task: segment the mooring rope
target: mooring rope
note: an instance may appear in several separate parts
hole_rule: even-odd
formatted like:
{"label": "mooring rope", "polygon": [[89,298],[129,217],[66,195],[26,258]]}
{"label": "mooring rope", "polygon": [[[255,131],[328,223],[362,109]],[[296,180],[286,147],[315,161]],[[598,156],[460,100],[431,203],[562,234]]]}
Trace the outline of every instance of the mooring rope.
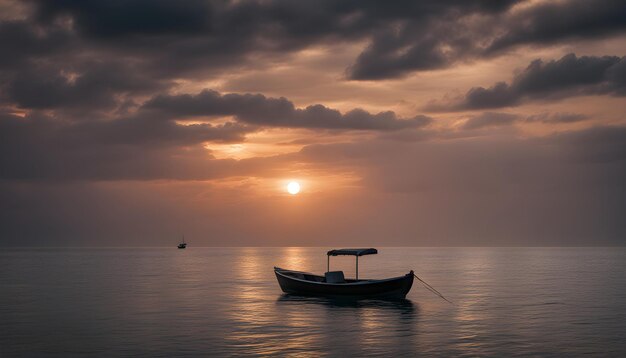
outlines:
{"label": "mooring rope", "polygon": [[451,304],[453,304],[452,302],[445,298],[442,294],[429,284],[420,278],[413,272],[413,276],[422,283],[423,283],[424,286],[433,293],[441,298]]}

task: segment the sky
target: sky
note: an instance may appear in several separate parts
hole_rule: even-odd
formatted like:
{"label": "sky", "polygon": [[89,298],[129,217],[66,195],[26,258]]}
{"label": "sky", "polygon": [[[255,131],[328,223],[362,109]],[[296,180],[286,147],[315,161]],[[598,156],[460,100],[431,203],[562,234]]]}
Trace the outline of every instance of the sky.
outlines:
{"label": "sky", "polygon": [[[490,1],[256,0],[229,1],[95,0],[0,0],[0,246],[173,246],[184,235],[191,246],[611,246],[626,245],[626,6],[619,0]],[[286,191],[289,181],[298,181],[302,190],[295,196]]]}

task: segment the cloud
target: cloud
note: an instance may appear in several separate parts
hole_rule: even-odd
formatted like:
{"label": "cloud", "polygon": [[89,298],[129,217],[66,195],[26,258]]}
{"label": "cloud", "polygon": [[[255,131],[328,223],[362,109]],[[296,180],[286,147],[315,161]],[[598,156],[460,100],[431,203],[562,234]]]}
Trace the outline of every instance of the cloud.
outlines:
{"label": "cloud", "polygon": [[296,108],[293,103],[283,97],[279,98],[269,98],[259,94],[221,94],[215,91],[205,90],[195,95],[186,94],[180,95],[159,95],[147,101],[141,108],[145,111],[153,111],[176,118],[183,118],[187,116],[235,116],[239,121],[254,125],[276,127],[370,130],[378,130],[382,131],[421,127],[428,125],[432,122],[431,118],[424,116],[417,116],[407,119],[398,118],[394,112],[389,111],[373,114],[361,109],[354,109],[343,114],[337,110],[329,108],[320,104],[311,105],[303,109]]}
{"label": "cloud", "polygon": [[[349,78],[359,80],[376,80],[402,77],[412,72],[445,68],[455,63],[477,58],[487,58],[510,51],[522,45],[538,46],[611,36],[626,33],[626,12],[622,3],[611,0],[604,0],[592,3],[583,0],[527,3],[521,2],[492,2],[491,7],[483,3],[466,2],[462,4],[448,3],[432,7],[421,16],[412,20],[402,21],[373,33],[370,44],[357,58],[348,71]],[[513,6],[522,3],[519,7]]]}
{"label": "cloud", "polygon": [[80,32],[93,37],[117,38],[127,36],[158,35],[181,35],[192,34],[210,30],[211,24],[211,8],[209,2],[201,0],[187,0],[183,2],[173,2],[165,0],[136,0],[128,2],[124,1],[101,1],[87,0],[78,2],[62,0],[58,1],[37,1],[36,15],[40,21],[49,22],[60,16],[71,16],[74,21],[74,25]]}
{"label": "cloud", "polygon": [[88,63],[84,63],[65,71],[61,68],[48,66],[32,66],[27,69],[17,72],[5,89],[5,100],[14,103],[21,108],[33,109],[80,108],[98,109],[115,107],[118,103],[120,96],[130,93],[137,95],[149,93],[172,86],[169,82],[156,79],[143,72],[133,64],[109,61],[105,62],[95,61]]}
{"label": "cloud", "polygon": [[611,0],[592,4],[578,0],[530,3],[516,0],[498,1],[441,1],[425,2],[403,1],[381,3],[376,1],[344,1],[340,3],[324,0],[308,3],[278,0],[238,1],[195,1],[173,2],[161,0],[117,1],[53,1],[35,0],[28,3],[33,7],[25,19],[0,23],[0,43],[15,50],[15,59],[0,59],[15,64],[55,54],[58,64],[75,64],[94,56],[102,60],[126,58],[141,64],[142,71],[164,80],[208,76],[226,68],[241,66],[262,67],[300,50],[332,43],[367,43],[346,71],[347,78],[355,80],[377,80],[402,77],[417,71],[426,71],[448,67],[458,62],[491,57],[523,45],[539,45],[622,34],[626,32],[623,7]]}
{"label": "cloud", "polygon": [[616,96],[622,96],[626,94],[626,81],[624,77],[626,70],[626,57],[608,56],[599,57],[591,56],[584,56],[578,57],[574,54],[568,54],[557,60],[548,61],[536,60],[531,63],[519,74],[514,77],[509,83],[499,82],[488,88],[480,87],[473,87],[460,99],[442,103],[433,103],[427,107],[436,110],[452,109],[457,110],[496,108],[515,106],[525,101],[555,99],[573,96],[604,94]]}
{"label": "cloud", "polygon": [[477,56],[477,37],[484,35],[481,30],[475,33],[476,29],[464,19],[478,14],[488,16],[505,12],[516,1],[506,1],[502,2],[446,2],[426,4],[413,1],[413,6],[408,6],[407,13],[414,13],[413,17],[405,18],[373,32],[370,43],[359,55],[354,62],[347,70],[348,77],[353,80],[377,80],[403,77],[412,72],[433,70],[447,67],[461,58]]}
{"label": "cloud", "polygon": [[146,117],[123,118],[114,120],[96,120],[72,122],[62,121],[42,115],[32,115],[24,118],[4,113],[0,118],[0,179],[15,180],[57,181],[143,179],[148,180],[172,178],[206,178],[215,176],[229,166],[229,161],[211,162],[212,156],[201,144],[208,142],[243,142],[246,134],[256,129],[234,123],[218,125],[203,124],[181,125],[171,121],[154,120]]}
{"label": "cloud", "polygon": [[540,2],[535,5],[518,10],[506,18],[506,26],[502,35],[495,38],[487,49],[490,53],[506,50],[519,45],[544,45],[567,40],[605,37],[626,31],[626,11],[622,2],[610,0],[603,0],[591,2],[583,0],[571,0],[569,1],[552,1]]}
{"label": "cloud", "polygon": [[525,118],[525,122],[554,123],[571,123],[583,121],[591,119],[591,117],[587,115],[572,113],[564,113],[560,112],[554,113],[545,112],[535,115],[531,115]]}
{"label": "cloud", "polygon": [[[143,77],[143,73],[131,65],[107,63],[90,65],[86,73],[69,74],[45,67],[39,71],[21,73],[7,87],[8,98],[28,112],[17,115],[14,108],[6,107],[0,113],[0,179],[37,181],[107,180],[206,179],[264,170],[248,161],[216,160],[204,146],[207,143],[240,143],[245,141],[246,135],[267,127],[349,130],[392,131],[421,128],[433,122],[430,117],[420,116],[404,119],[389,111],[374,114],[358,108],[344,113],[319,104],[297,109],[287,98],[272,98],[257,94],[222,94],[208,89],[197,94],[157,95],[140,104],[119,95],[126,92],[147,94],[169,84]],[[72,108],[85,108],[87,115],[69,116],[65,111]],[[100,107],[104,110],[120,107],[117,112],[97,112]],[[218,124],[210,124],[216,116],[220,118]],[[224,124],[223,117],[232,117]]]}
{"label": "cloud", "polygon": [[42,31],[33,26],[33,24],[27,21],[0,21],[0,47],[11,52],[0,57],[0,72],[25,66],[29,60],[50,57],[61,52],[69,50],[71,47],[73,36],[70,32],[62,28],[51,28],[46,31]]}
{"label": "cloud", "polygon": [[519,119],[519,115],[504,113],[486,112],[480,115],[472,117],[466,121],[462,128],[466,130],[471,130],[488,127],[507,126],[512,124]]}
{"label": "cloud", "polygon": [[[265,127],[314,128],[334,130],[364,130],[387,131],[425,127],[433,120],[425,115],[403,120],[390,111],[373,114],[358,108],[344,113],[318,104],[301,109],[285,98],[270,98],[257,94],[222,94],[206,90],[194,95],[162,95],[151,98],[137,110],[125,115],[97,115],[81,120],[69,120],[65,117],[32,110],[24,117],[13,114],[8,110],[4,111],[0,119],[0,179],[13,180],[65,181],[70,180],[105,180],[206,179],[264,170],[245,161],[216,160],[203,145],[210,142],[243,143],[246,135]],[[105,90],[112,86],[132,88],[136,82],[132,75],[107,78],[105,70],[102,76],[91,80],[79,78],[70,83],[65,79],[59,80],[57,94],[53,93],[42,103],[20,101],[21,104],[49,108],[71,98],[65,91],[73,91],[74,97],[84,96],[82,105],[92,107],[101,105],[87,99],[104,98],[111,94]],[[199,123],[184,124],[189,117],[197,118],[233,116],[236,121],[221,124]],[[41,80],[51,80],[45,76]]]}
{"label": "cloud", "polygon": [[589,116],[575,113],[563,113],[559,112],[555,113],[545,112],[539,114],[527,116],[525,117],[518,114],[495,112],[485,112],[478,115],[472,116],[466,121],[462,127],[465,130],[471,130],[487,128],[511,126],[517,123],[532,123],[557,124],[572,123],[591,119]]}

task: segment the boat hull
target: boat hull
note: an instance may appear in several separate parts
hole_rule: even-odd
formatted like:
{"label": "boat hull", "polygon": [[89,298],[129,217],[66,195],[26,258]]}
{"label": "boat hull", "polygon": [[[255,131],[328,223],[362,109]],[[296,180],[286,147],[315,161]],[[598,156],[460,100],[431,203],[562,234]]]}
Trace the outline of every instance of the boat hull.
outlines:
{"label": "boat hull", "polygon": [[[380,280],[350,280],[346,283],[331,283],[311,281],[290,276],[289,273],[301,273],[296,271],[292,271],[275,268],[275,273],[279,284],[283,292],[296,295],[344,298],[356,298],[401,299],[405,298],[412,286],[414,277],[412,271],[404,276]],[[306,274],[308,276],[321,278],[321,276]]]}

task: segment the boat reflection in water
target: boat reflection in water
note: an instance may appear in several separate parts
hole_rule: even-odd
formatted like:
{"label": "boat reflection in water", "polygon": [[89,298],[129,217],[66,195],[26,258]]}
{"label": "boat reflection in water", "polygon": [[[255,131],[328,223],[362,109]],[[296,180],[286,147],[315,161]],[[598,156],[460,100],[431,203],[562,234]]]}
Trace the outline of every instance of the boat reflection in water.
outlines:
{"label": "boat reflection in water", "polygon": [[304,304],[325,306],[331,308],[369,309],[393,310],[399,312],[404,315],[412,315],[418,312],[418,307],[409,299],[388,300],[372,299],[362,299],[358,300],[339,298],[314,297],[286,294],[281,294],[277,300],[277,304],[282,304],[286,305],[291,304],[296,305],[300,305]]}
{"label": "boat reflection in water", "polygon": [[309,297],[284,294],[276,300],[277,310],[284,314],[284,318],[295,330],[289,336],[301,336],[293,341],[299,345],[293,347],[292,352],[307,352],[316,352],[320,353],[332,351],[334,355],[342,356],[387,355],[393,353],[393,356],[412,356],[419,352],[418,332],[419,306],[407,299],[397,300],[383,300],[367,299],[357,300],[317,297]]}

